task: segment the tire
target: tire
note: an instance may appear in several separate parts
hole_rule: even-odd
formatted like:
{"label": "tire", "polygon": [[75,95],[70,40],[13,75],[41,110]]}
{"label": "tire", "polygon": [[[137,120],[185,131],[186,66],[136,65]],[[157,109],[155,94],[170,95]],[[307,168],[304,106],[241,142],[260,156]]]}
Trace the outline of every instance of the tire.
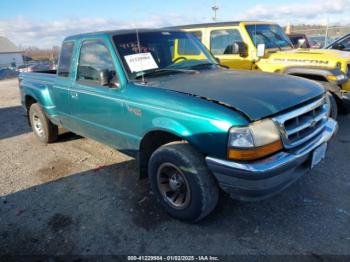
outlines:
{"label": "tire", "polygon": [[50,122],[50,121],[46,116],[38,103],[35,103],[30,106],[29,113],[29,117],[30,123],[34,133],[39,140],[43,143],[48,144],[46,143],[51,143],[56,141],[58,137],[58,127]]}
{"label": "tire", "polygon": [[[173,142],[159,147],[151,156],[148,169],[151,186],[153,191],[166,211],[172,216],[178,219],[190,222],[198,221],[205,217],[216,207],[219,196],[219,190],[216,181],[208,168],[202,155],[191,146],[185,142]],[[169,189],[168,193],[164,192]],[[178,194],[177,198],[175,194]]]}

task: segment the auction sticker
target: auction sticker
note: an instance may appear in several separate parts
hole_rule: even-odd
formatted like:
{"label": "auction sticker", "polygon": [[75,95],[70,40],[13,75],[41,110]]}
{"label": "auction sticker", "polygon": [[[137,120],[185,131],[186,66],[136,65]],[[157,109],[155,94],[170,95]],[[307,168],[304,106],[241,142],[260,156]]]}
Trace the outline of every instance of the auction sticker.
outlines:
{"label": "auction sticker", "polygon": [[124,56],[127,63],[132,73],[133,72],[139,72],[147,70],[159,68],[155,61],[151,53],[149,52],[146,53],[141,53],[130,55]]}

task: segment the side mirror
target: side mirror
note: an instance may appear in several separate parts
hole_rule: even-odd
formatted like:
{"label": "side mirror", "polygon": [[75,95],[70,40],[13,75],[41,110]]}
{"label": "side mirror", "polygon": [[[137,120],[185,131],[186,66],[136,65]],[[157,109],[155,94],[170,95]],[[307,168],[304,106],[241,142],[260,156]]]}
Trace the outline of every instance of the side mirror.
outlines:
{"label": "side mirror", "polygon": [[109,70],[105,69],[104,69],[99,72],[99,81],[101,86],[108,86],[110,83],[110,75]]}
{"label": "side mirror", "polygon": [[306,46],[306,40],[302,38],[300,39],[298,39],[298,46],[296,47],[301,48],[305,48]]}
{"label": "side mirror", "polygon": [[243,42],[235,42],[231,45],[229,45],[225,48],[224,53],[225,54],[238,54],[242,57],[246,57],[248,54],[247,49],[247,45]]}
{"label": "side mirror", "polygon": [[265,50],[266,52],[265,44],[258,44],[257,47],[257,57],[258,57],[260,58],[265,56]]}
{"label": "side mirror", "polygon": [[101,86],[118,87],[119,87],[119,84],[118,79],[116,75],[115,71],[109,71],[108,69],[104,69],[99,72],[99,81]]}
{"label": "side mirror", "polygon": [[332,49],[342,50],[346,48],[345,47],[343,44],[339,43],[335,43],[332,47]]}

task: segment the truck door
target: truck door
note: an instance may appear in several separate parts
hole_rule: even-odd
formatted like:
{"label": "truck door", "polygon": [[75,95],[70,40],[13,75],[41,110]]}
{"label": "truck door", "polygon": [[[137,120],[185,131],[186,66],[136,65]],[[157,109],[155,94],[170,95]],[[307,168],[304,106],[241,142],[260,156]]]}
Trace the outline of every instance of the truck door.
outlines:
{"label": "truck door", "polygon": [[251,70],[252,66],[252,62],[247,58],[243,57],[239,54],[231,54],[230,49],[235,42],[245,43],[244,41],[238,28],[216,29],[209,29],[210,45],[209,49],[220,61],[220,63],[234,69],[244,69]]}
{"label": "truck door", "polygon": [[71,67],[72,67],[73,54],[75,43],[72,41],[65,41],[62,45],[59,62],[59,65],[57,71],[57,76],[51,90],[53,100],[57,114],[55,117],[57,121],[61,123],[66,127],[70,129],[70,96],[69,94],[72,83]]}
{"label": "truck door", "polygon": [[117,82],[116,76],[115,63],[111,55],[112,51],[103,39],[94,39],[92,40],[85,40],[81,43],[78,64],[76,72],[76,80],[70,93],[71,105],[71,114],[74,119],[74,128],[78,130],[78,133],[110,145],[121,150],[126,147],[126,138],[122,139],[122,135],[121,128],[123,126],[124,112],[124,103],[122,97],[122,89],[118,87],[113,87],[101,85],[100,77],[102,71],[107,72],[115,78],[114,82]]}

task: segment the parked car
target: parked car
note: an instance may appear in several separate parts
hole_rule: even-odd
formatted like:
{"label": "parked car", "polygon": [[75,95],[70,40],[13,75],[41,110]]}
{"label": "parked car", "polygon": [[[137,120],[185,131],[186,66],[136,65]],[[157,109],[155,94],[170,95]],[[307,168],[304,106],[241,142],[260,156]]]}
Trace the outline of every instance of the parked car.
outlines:
{"label": "parked car", "polygon": [[56,70],[56,65],[53,64],[48,61],[33,61],[28,64],[23,66],[18,69],[21,72],[36,72],[52,70]]}
{"label": "parked car", "polygon": [[139,163],[141,177],[149,177],[151,186],[155,194],[168,213],[182,220],[196,221],[208,215],[216,206],[220,187],[233,197],[242,200],[256,200],[268,197],[284,189],[321,161],[325,156],[328,142],[337,130],[337,122],[330,118],[330,97],[319,84],[297,77],[265,73],[229,70],[221,66],[194,35],[182,31],[159,29],[155,30],[128,30],[92,33],[67,37],[63,42],[57,73],[21,73],[20,78],[21,100],[35,135],[43,144],[57,141],[60,126],[83,136],[94,139],[137,158]]}
{"label": "parked car", "polygon": [[350,51],[350,33],[349,33],[337,39],[326,47],[326,49],[335,49],[345,51]]}
{"label": "parked car", "polygon": [[19,73],[15,70],[8,68],[0,68],[0,80],[11,78],[15,78],[18,77]]}
{"label": "parked car", "polygon": [[[304,48],[309,48],[311,47],[307,37],[305,34],[288,34],[288,36],[294,47],[297,48],[301,47]],[[303,44],[300,43],[302,42]]]}
{"label": "parked car", "polygon": [[[318,49],[325,48],[326,44],[329,43],[333,41],[333,38],[329,37],[321,36],[309,36],[309,40],[311,48]],[[326,43],[326,39],[327,39],[327,43]]]}
{"label": "parked car", "polygon": [[[282,73],[302,77],[316,81],[323,85],[332,95],[332,117],[337,118],[339,108],[341,112],[346,112],[350,110],[350,55],[345,52],[343,54],[332,50],[293,49],[293,45],[281,27],[277,24],[264,22],[241,22],[228,22],[188,25],[172,27],[201,35],[201,40],[208,49],[219,59],[221,64],[235,69],[254,70],[268,72]],[[311,39],[309,38],[311,46],[312,47]]]}

